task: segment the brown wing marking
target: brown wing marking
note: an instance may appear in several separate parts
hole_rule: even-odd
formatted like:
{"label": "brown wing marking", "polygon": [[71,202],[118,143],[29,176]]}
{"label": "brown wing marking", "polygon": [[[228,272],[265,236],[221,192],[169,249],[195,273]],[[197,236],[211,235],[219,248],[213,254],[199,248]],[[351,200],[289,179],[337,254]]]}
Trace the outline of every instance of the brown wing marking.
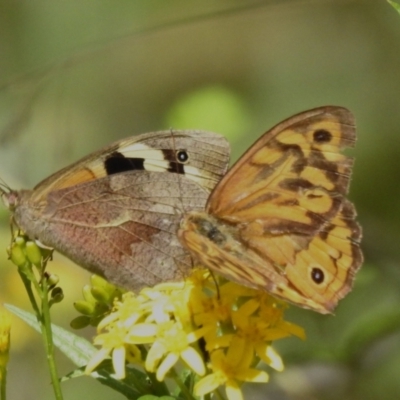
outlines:
{"label": "brown wing marking", "polygon": [[352,160],[339,152],[342,147],[354,145],[355,137],[354,121],[350,112],[345,109],[337,107],[324,107],[300,114],[285,121],[263,135],[229,171],[215,189],[210,197],[207,207],[208,212],[229,223],[257,221],[262,224],[265,231],[277,233],[289,232],[312,235],[319,231],[340,209],[343,197],[347,193],[352,164]]}
{"label": "brown wing marking", "polygon": [[[53,174],[38,184],[34,189],[33,200],[40,201],[51,192],[105,177],[109,175],[105,166],[107,159],[115,154],[117,154],[122,163],[125,157],[129,158],[142,159],[143,163],[152,164],[156,167],[160,165],[160,159],[164,158],[165,167],[157,169],[161,172],[169,172],[168,163],[176,160],[174,151],[186,150],[188,158],[183,167],[188,178],[199,183],[210,192],[226,171],[229,163],[230,147],[226,139],[222,136],[211,132],[201,131],[173,131],[169,130],[142,134],[123,139],[90,154],[85,157]],[[136,164],[132,162],[132,170],[139,168]]]}
{"label": "brown wing marking", "polygon": [[355,214],[354,207],[349,201],[345,201],[343,208],[338,214],[316,237],[312,239],[308,247],[298,253],[293,264],[289,264],[286,269],[286,275],[291,284],[304,296],[315,300],[319,303],[324,305],[328,311],[333,311],[338,301],[342,298],[351,290],[355,273],[361,265],[363,258],[359,244],[361,237],[361,230],[359,226],[354,220]]}

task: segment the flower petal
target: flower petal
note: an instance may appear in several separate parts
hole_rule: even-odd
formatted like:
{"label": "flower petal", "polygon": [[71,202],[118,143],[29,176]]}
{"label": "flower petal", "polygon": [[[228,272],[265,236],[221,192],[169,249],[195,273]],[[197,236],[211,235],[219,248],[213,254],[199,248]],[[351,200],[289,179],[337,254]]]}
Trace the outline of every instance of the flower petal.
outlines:
{"label": "flower petal", "polygon": [[269,381],[269,375],[264,371],[249,368],[239,372],[235,375],[235,378],[240,381],[247,382],[261,383],[265,383]]}
{"label": "flower petal", "polygon": [[[136,340],[133,338],[137,337],[138,342],[131,342],[134,343],[147,343],[151,342],[147,340],[149,340],[154,341],[154,337],[157,333],[157,325],[152,323],[139,323],[131,327],[128,334],[129,339]],[[140,340],[144,340],[142,339],[148,339],[144,342],[140,342]]]}
{"label": "flower petal", "polygon": [[163,381],[165,377],[165,376],[174,365],[175,365],[179,358],[177,354],[175,353],[169,353],[161,363],[157,369],[156,376],[157,380],[159,381]]}
{"label": "flower petal", "polygon": [[213,374],[208,375],[201,379],[195,384],[194,388],[194,392],[195,396],[199,396],[200,397],[205,395],[213,391],[220,386],[221,383],[216,373],[211,373]]}
{"label": "flower petal", "polygon": [[125,354],[126,354],[124,346],[121,346],[114,349],[112,355],[112,360],[113,366],[115,373],[113,376],[117,379],[124,379],[125,377]]}
{"label": "flower petal", "polygon": [[267,349],[266,354],[267,356],[270,360],[270,362],[268,363],[271,367],[280,372],[284,370],[284,365],[282,359],[276,351],[270,346],[268,346]]}
{"label": "flower petal", "polygon": [[205,374],[205,367],[204,362],[202,358],[196,350],[191,347],[187,348],[181,352],[181,357],[192,370],[199,375],[202,376]]}
{"label": "flower petal", "polygon": [[232,380],[229,380],[226,384],[226,391],[227,399],[230,400],[243,400],[243,395],[241,390],[239,386],[236,381]]}
{"label": "flower petal", "polygon": [[86,366],[85,369],[84,373],[86,374],[90,374],[104,359],[108,357],[112,349],[110,348],[101,348],[100,350],[95,353]]}
{"label": "flower petal", "polygon": [[296,336],[303,340],[307,339],[306,338],[305,332],[303,328],[295,324],[291,323],[287,321],[282,321],[279,326],[284,329],[292,335]]}
{"label": "flower petal", "polygon": [[227,352],[227,361],[230,365],[235,366],[237,366],[243,358],[244,352],[246,345],[244,338],[239,337],[237,336],[233,336],[232,341],[229,346]]}
{"label": "flower petal", "polygon": [[152,346],[149,351],[146,358],[145,366],[146,370],[150,372],[154,372],[160,359],[164,356],[166,350],[164,345],[163,345],[158,341],[156,341]]}

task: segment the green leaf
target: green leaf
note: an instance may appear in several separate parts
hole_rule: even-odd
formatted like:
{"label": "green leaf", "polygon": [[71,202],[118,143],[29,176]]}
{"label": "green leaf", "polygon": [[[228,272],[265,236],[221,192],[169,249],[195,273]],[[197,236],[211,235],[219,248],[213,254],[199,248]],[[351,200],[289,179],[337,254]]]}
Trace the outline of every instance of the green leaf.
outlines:
{"label": "green leaf", "polygon": [[141,396],[138,400],[176,400],[176,398],[175,397],[167,396],[162,396],[160,397],[152,395],[143,395],[145,396]]}
{"label": "green leaf", "polygon": [[[93,356],[97,350],[90,342],[56,325],[51,324],[53,335],[53,339],[54,345],[79,367],[87,364],[88,362]],[[38,323],[35,315],[10,304],[5,304],[5,306],[8,310],[21,319],[38,332],[41,332],[39,323]]]}
{"label": "green leaf", "polygon": [[[151,389],[146,374],[138,370],[131,367],[126,366],[126,378],[122,380],[118,380],[113,377],[113,368],[111,360],[104,360],[90,376],[94,378],[104,385],[109,387],[122,394],[128,399],[133,400],[137,400],[145,393],[151,391]],[[61,379],[64,382],[71,379],[85,376],[84,371],[84,366],[71,372]]]}
{"label": "green leaf", "polygon": [[150,391],[147,376],[142,372],[134,368],[126,367],[126,378],[122,380],[118,380],[112,377],[113,369],[111,360],[104,360],[92,375],[101,383],[124,395],[127,399],[134,400],[138,400],[145,393]]}
{"label": "green leaf", "polygon": [[[136,400],[143,397],[143,394],[147,392],[157,392],[161,389],[155,387],[150,383],[146,374],[134,368],[126,367],[126,378],[123,380],[118,380],[112,377],[114,373],[111,360],[106,360],[90,375],[101,383],[108,386],[124,395],[127,399]],[[84,367],[93,356],[97,350],[90,342],[56,325],[52,324],[53,340],[55,346],[60,350],[79,367],[61,379],[63,382],[71,379],[80,377],[84,375]],[[35,315],[10,304],[3,305],[11,312],[37,331],[40,332],[40,327]],[[165,400],[174,398],[166,396],[154,398]]]}
{"label": "green leaf", "polygon": [[[126,378],[122,380],[113,379],[113,369],[111,360],[104,360],[95,371],[91,373],[91,376],[96,379],[102,384],[109,387],[122,394],[128,399],[133,400],[137,400],[151,389],[148,382],[147,377],[143,372],[129,367],[126,368]],[[63,382],[73,378],[77,378],[84,375],[84,366],[71,372],[61,379]]]}
{"label": "green leaf", "polygon": [[399,12],[400,15],[400,4],[397,3],[391,0],[387,0],[390,5],[396,10]]}

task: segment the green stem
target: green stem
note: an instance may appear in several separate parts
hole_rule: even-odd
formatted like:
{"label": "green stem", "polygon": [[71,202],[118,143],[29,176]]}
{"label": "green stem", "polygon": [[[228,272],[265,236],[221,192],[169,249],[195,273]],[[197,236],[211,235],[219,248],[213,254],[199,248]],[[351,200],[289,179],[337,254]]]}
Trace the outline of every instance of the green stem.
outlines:
{"label": "green stem", "polygon": [[0,372],[1,376],[0,396],[0,400],[6,400],[6,384],[7,372],[7,368],[5,367],[6,368],[1,368]]}
{"label": "green stem", "polygon": [[167,386],[165,382],[161,382],[156,379],[156,374],[152,373],[146,371],[146,373],[151,382],[153,391],[153,393],[161,397],[162,396],[168,396],[171,394],[170,393]]}
{"label": "green stem", "polygon": [[[52,334],[50,314],[49,291],[48,281],[45,273],[45,269],[49,256],[44,257],[35,264],[40,273],[40,278],[37,280],[37,275],[32,267],[32,263],[27,255],[27,250],[24,246],[25,243],[24,238],[15,239],[16,249],[14,253],[10,253],[11,258],[18,267],[18,271],[20,275],[37,318],[38,323],[40,326],[48,363],[55,396],[57,400],[62,400],[63,396],[61,390],[60,382],[58,377],[54,355],[54,348]],[[33,288],[35,288],[37,295],[42,303],[40,305],[36,299]],[[31,257],[39,255],[31,251],[30,253]]]}
{"label": "green stem", "polygon": [[170,371],[170,374],[179,387],[181,391],[181,395],[186,399],[191,400],[195,400],[195,399],[192,394],[181,380],[176,372],[174,368],[173,367]]}
{"label": "green stem", "polygon": [[40,311],[33,292],[32,289],[32,283],[36,283],[35,288],[38,293],[41,291],[39,285],[37,285],[36,278],[32,280],[28,278],[24,272],[23,273],[19,267],[18,271],[27,292],[29,299],[37,317],[39,323],[40,321]]}
{"label": "green stem", "polygon": [[59,379],[58,378],[57,370],[54,355],[54,348],[52,334],[50,312],[50,308],[48,298],[48,283],[46,277],[43,277],[42,282],[42,291],[41,296],[42,304],[41,317],[40,319],[42,335],[47,356],[48,363],[54,392],[57,400],[62,400],[63,398]]}
{"label": "green stem", "polygon": [[[162,396],[169,396],[170,392],[165,382],[161,382],[156,379],[156,375],[153,373],[149,372],[145,370],[145,374],[146,373],[148,378],[151,382],[152,393],[157,395],[161,397]],[[143,359],[146,359],[148,352],[145,346],[143,345],[139,345],[139,347],[141,351]]]}
{"label": "green stem", "polygon": [[[19,269],[20,275],[28,295],[29,299],[34,310],[38,321],[41,327],[42,337],[44,344],[54,391],[57,400],[62,400],[63,398],[56,368],[54,356],[54,350],[52,337],[50,313],[50,309],[48,301],[48,287],[46,278],[42,275],[42,288],[33,275],[29,277]],[[35,298],[32,288],[32,284],[33,284],[42,302],[41,311]]]}
{"label": "green stem", "polygon": [[[129,380],[132,384],[132,385],[139,393],[146,394],[152,394],[147,384],[145,384],[142,380],[137,378],[136,374],[133,372],[131,373],[129,373]],[[128,367],[126,367],[127,369],[127,371],[129,371]]]}
{"label": "green stem", "polygon": [[221,394],[217,388],[216,390],[213,391],[215,392],[213,392],[216,398],[220,400],[224,400],[224,398]]}

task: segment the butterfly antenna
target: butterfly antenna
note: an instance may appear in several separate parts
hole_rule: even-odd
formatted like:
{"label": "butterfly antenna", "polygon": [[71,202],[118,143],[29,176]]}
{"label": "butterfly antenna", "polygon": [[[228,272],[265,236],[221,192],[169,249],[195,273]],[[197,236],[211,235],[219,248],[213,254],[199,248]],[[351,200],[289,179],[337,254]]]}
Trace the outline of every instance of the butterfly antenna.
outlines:
{"label": "butterfly antenna", "polygon": [[11,189],[4,180],[0,177],[0,193],[3,194],[11,192]]}

